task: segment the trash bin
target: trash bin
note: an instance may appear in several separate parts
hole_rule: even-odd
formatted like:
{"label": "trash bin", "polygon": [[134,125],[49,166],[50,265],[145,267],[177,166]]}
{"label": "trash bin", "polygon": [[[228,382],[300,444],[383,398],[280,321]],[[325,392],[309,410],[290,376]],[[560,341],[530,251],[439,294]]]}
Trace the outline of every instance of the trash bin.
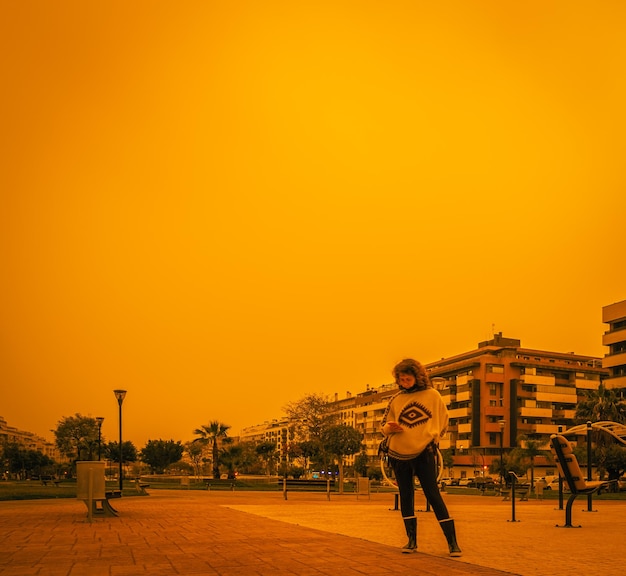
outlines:
{"label": "trash bin", "polygon": [[76,461],[77,481],[77,499],[84,500],[88,500],[90,496],[89,484],[91,480],[92,489],[91,494],[91,499],[105,499],[105,461]]}

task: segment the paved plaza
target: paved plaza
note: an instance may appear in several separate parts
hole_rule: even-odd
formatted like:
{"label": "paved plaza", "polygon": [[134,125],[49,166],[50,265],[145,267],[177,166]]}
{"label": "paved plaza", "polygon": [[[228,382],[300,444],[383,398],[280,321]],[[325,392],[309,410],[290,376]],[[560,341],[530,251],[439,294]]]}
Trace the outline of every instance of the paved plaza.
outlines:
{"label": "paved plaza", "polygon": [[418,553],[402,555],[398,550],[406,541],[399,511],[394,510],[394,494],[371,494],[371,498],[333,495],[329,501],[324,494],[292,493],[286,502],[280,492],[154,490],[149,497],[125,497],[114,502],[120,516],[88,520],[84,503],[71,499],[0,502],[0,576],[97,576],[170,575],[271,576],[294,575],[388,576],[396,574],[501,576],[507,574],[542,576],[572,573],[613,575],[624,574],[623,557],[626,535],[626,502],[594,501],[593,512],[587,512],[587,499],[581,496],[574,505],[573,521],[583,528],[571,529],[554,527],[565,520],[556,500],[534,500],[516,503],[516,522],[512,522],[511,503],[489,496],[444,495],[456,523],[458,539],[464,553],[462,558],[448,558],[446,542],[434,517],[418,495]]}

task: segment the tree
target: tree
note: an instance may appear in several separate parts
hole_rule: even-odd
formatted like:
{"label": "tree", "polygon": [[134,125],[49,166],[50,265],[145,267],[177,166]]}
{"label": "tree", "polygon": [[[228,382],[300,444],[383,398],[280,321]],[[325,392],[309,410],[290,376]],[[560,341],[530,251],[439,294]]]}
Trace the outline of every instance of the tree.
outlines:
{"label": "tree", "polygon": [[[131,441],[122,441],[122,464],[130,462],[136,462],[138,458],[137,449]],[[119,442],[113,441],[104,445],[103,453],[107,459],[113,462],[119,463],[120,459],[120,455]]]}
{"label": "tree", "polygon": [[610,490],[614,492],[618,490],[617,481],[626,470],[626,448],[623,447],[616,444],[612,444],[607,447],[606,451],[605,464],[608,475],[608,480],[616,481],[610,485]]}
{"label": "tree", "polygon": [[357,453],[362,450],[362,434],[351,426],[340,424],[324,429],[321,439],[325,452],[336,458],[339,468],[339,494],[343,493],[343,480],[344,476],[343,469],[343,458]]}
{"label": "tree", "polygon": [[368,464],[369,460],[366,452],[361,452],[355,457],[354,466],[355,471],[358,475],[363,477],[367,477],[368,473]]}
{"label": "tree", "polygon": [[95,418],[83,416],[78,412],[74,416],[64,417],[58,422],[56,430],[54,430],[56,445],[61,453],[70,458],[75,456],[75,460],[93,460],[95,451],[97,453],[98,435],[98,426]]}
{"label": "tree", "polygon": [[269,477],[277,458],[277,447],[275,443],[270,441],[266,441],[260,443],[256,445],[255,450],[258,455],[262,458],[266,465],[266,472]]}
{"label": "tree", "polygon": [[441,449],[441,453],[443,461],[443,467],[447,469],[450,476],[452,476],[452,470],[454,466],[454,458],[453,451],[450,447],[446,449]]}
{"label": "tree", "polygon": [[203,446],[198,443],[192,441],[185,443],[184,448],[192,463],[194,470],[195,475],[199,477],[202,463],[202,459],[204,451]]}
{"label": "tree", "polygon": [[305,469],[308,469],[310,462],[314,460],[321,459],[320,465],[325,466],[325,452],[322,437],[326,430],[337,424],[337,415],[331,412],[328,396],[320,394],[308,394],[297,401],[288,403],[283,409],[291,421],[290,432],[295,444],[299,445],[301,450],[301,456],[304,460]]}
{"label": "tree", "polygon": [[160,440],[149,440],[144,448],[140,452],[142,461],[148,465],[153,473],[162,474],[168,466],[179,461],[183,455],[184,449],[180,441],[170,440],[166,441]]}
{"label": "tree", "polygon": [[291,427],[292,435],[296,442],[311,441],[320,440],[324,431],[337,422],[337,416],[331,412],[328,396],[317,394],[309,394],[297,401],[288,403],[283,409],[292,423]]}
{"label": "tree", "polygon": [[542,442],[538,440],[530,438],[526,436],[521,436],[519,439],[521,444],[523,444],[522,449],[522,454],[530,460],[531,480],[530,488],[531,492],[534,490],[534,460],[536,456],[545,453],[545,450],[541,450]]}
{"label": "tree", "polygon": [[228,431],[231,427],[216,420],[211,422],[207,425],[204,425],[194,431],[194,434],[201,436],[192,441],[205,445],[210,445],[212,448],[213,463],[212,461],[213,471],[213,477],[219,480],[220,474],[219,463],[220,465],[219,454],[220,444],[228,440]]}
{"label": "tree", "polygon": [[525,458],[522,448],[516,447],[503,455],[503,461],[502,463],[500,457],[493,459],[489,467],[489,473],[495,476],[502,474],[505,483],[509,484],[511,480],[509,473],[511,471],[520,476],[525,475],[529,467]]}
{"label": "tree", "polygon": [[[601,383],[597,390],[588,390],[585,394],[585,398],[578,403],[576,409],[576,422],[580,424],[587,422],[611,421],[622,424],[626,422],[626,404],[618,394],[616,390],[608,389]],[[609,447],[614,443],[613,438],[603,432],[594,430],[593,436],[597,449],[595,453],[597,466],[601,477],[608,468],[606,461]]]}
{"label": "tree", "polygon": [[577,403],[575,418],[577,423],[582,424],[588,421],[596,422],[601,421],[610,421],[618,423],[626,423],[626,403],[621,399],[616,390],[606,388],[604,384],[600,384],[597,390],[589,390],[585,392],[585,398]]}
{"label": "tree", "polygon": [[248,469],[255,461],[256,453],[251,443],[247,442],[243,442],[238,444],[228,446],[222,449],[220,456],[220,462],[226,467],[229,478],[235,478],[238,471]]}
{"label": "tree", "polygon": [[23,479],[33,475],[39,475],[43,472],[45,468],[52,466],[54,462],[50,458],[39,451],[25,448],[14,442],[4,445],[4,457],[9,472],[15,474]]}

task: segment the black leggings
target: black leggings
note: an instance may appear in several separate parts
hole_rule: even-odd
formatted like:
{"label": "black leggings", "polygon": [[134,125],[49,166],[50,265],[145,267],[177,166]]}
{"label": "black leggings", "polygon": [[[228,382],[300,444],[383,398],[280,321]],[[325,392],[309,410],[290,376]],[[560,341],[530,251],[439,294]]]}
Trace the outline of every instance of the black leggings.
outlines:
{"label": "black leggings", "polygon": [[418,478],[427,500],[431,505],[436,517],[440,521],[449,518],[448,511],[439,490],[437,479],[438,471],[436,467],[435,450],[431,444],[417,457],[408,461],[393,460],[392,463],[399,490],[402,518],[415,517],[414,502],[414,476]]}

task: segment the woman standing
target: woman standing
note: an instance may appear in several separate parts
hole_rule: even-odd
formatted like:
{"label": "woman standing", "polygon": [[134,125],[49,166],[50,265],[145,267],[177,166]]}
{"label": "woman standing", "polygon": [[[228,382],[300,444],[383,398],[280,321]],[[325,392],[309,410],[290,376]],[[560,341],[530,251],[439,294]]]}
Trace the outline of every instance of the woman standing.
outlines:
{"label": "woman standing", "polygon": [[436,452],[439,439],[446,433],[448,422],[448,412],[439,392],[434,389],[423,366],[414,359],[405,359],[394,367],[393,374],[400,389],[391,399],[382,420],[382,431],[387,440],[389,461],[394,471],[399,490],[402,517],[408,537],[408,542],[402,549],[403,553],[414,552],[417,548],[417,520],[414,508],[414,476],[418,478],[426,498],[432,507],[448,543],[450,556],[458,557],[462,554],[456,540],[454,520],[449,517],[448,511],[440,493],[437,480]]}

